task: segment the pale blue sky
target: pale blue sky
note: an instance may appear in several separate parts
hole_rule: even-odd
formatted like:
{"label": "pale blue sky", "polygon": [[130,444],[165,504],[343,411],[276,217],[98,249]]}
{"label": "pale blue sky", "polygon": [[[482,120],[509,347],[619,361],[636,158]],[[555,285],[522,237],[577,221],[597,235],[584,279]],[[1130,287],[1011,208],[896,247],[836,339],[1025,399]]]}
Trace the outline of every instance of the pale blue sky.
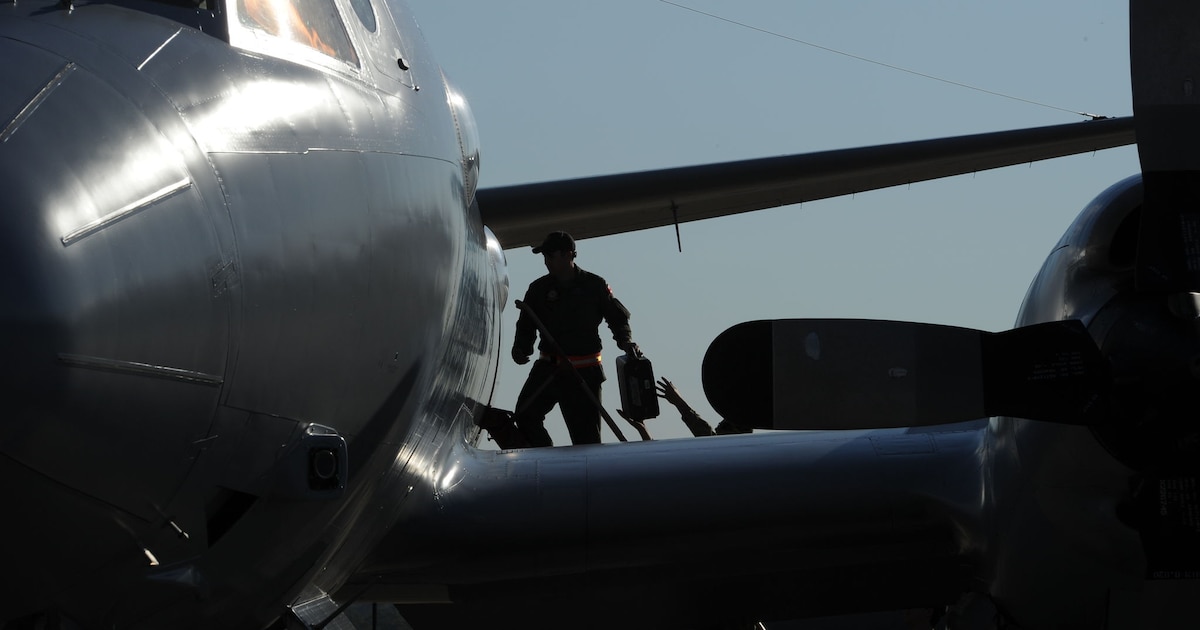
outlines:
{"label": "pale blue sky", "polygon": [[[815,151],[1071,122],[1083,117],[904,73],[724,22],[656,0],[478,2],[466,0],[409,0],[441,65],[471,103],[481,130],[483,187]],[[680,226],[684,252],[678,253],[672,227],[579,242],[579,265],[603,276],[633,313],[633,333],[660,375],[670,377],[707,420],[717,422],[700,386],[700,363],[711,339],[733,324],[747,320],[799,317],[845,317],[921,321],[998,331],[1010,328],[1029,282],[1078,210],[1107,186],[1137,171],[1136,150],[1125,148]],[[680,0],[688,7],[846,53],[1064,109],[1116,116],[1131,114],[1127,50],[1127,4],[1111,0],[950,1]],[[507,359],[516,313],[510,303],[505,315],[501,375],[495,405],[511,409],[528,369]],[[545,272],[540,257],[524,249],[508,251],[513,297],[520,298],[529,282]],[[689,435],[670,406],[648,426],[656,439]],[[604,330],[609,378],[603,400],[611,413],[619,404],[611,360],[618,352]],[[547,422],[557,445],[570,443],[556,411]]]}

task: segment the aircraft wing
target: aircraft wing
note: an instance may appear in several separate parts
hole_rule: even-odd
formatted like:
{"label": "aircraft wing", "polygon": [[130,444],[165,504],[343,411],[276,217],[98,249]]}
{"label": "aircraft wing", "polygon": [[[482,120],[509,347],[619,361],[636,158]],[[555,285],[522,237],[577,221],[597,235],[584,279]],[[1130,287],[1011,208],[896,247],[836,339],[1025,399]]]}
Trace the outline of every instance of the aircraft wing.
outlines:
{"label": "aircraft wing", "polygon": [[566,230],[579,239],[675,224],[791,204],[1132,144],[1136,141],[1132,116],[1035,128],[713,164],[480,189],[476,194],[483,219],[507,249],[537,244],[549,230]]}
{"label": "aircraft wing", "polygon": [[496,452],[457,447],[432,487],[406,498],[412,508],[343,590],[363,601],[395,602],[413,628],[509,627],[519,620],[521,628],[584,628],[655,628],[726,627],[732,620],[759,620],[929,608],[944,606],[970,585],[973,552],[981,535],[981,435],[979,422],[923,430],[788,432]]}

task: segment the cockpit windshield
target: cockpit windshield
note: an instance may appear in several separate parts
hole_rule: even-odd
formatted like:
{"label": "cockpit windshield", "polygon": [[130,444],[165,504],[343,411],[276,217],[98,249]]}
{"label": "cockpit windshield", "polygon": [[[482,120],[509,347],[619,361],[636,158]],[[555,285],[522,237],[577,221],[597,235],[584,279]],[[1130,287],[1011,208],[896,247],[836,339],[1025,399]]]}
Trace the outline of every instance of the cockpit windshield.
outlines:
{"label": "cockpit windshield", "polygon": [[359,65],[358,56],[350,42],[340,16],[332,0],[237,0],[237,12],[241,26],[278,38],[306,46],[326,55],[336,58],[355,66]]}

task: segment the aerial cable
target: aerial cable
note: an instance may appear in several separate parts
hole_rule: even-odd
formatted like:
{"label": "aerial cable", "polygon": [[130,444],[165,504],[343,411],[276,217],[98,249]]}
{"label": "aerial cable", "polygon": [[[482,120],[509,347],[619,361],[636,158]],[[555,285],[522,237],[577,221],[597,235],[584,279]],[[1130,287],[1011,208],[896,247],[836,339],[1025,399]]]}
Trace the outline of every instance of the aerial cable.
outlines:
{"label": "aerial cable", "polygon": [[831,48],[710,13],[668,0],[658,0],[663,3],[744,28],[849,58],[951,85],[991,95],[1094,119],[1103,119],[1107,116],[1078,111],[982,88],[968,84],[943,78]]}

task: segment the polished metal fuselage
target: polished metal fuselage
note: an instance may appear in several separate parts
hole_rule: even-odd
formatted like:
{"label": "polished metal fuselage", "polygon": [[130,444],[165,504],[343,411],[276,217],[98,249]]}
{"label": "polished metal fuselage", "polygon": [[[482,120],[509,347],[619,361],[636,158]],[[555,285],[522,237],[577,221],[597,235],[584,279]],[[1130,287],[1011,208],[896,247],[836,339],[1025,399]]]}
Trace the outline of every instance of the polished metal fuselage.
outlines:
{"label": "polished metal fuselage", "polygon": [[[498,363],[499,311],[507,296],[503,256],[472,203],[478,160],[469,113],[425,51],[411,17],[395,4],[374,23],[344,21],[355,54],[334,58],[246,32],[230,2],[226,13],[143,2],[82,4],[24,1],[0,6],[0,257],[7,272],[0,301],[5,411],[0,418],[0,483],[10,508],[0,558],[0,623],[52,610],[85,627],[263,627],[275,622],[303,589],[410,605],[413,615],[451,616],[443,606],[488,616],[514,598],[543,602],[545,625],[634,592],[657,612],[633,617],[611,606],[585,622],[677,625],[745,613],[789,617],[949,604],[961,591],[982,590],[1025,627],[1094,627],[1108,616],[1112,595],[1141,589],[1141,559],[1136,533],[1117,518],[1133,471],[1092,430],[1001,418],[937,430],[743,436],[494,453],[477,450],[475,419],[490,398]],[[1130,264],[1107,250],[1141,196],[1133,179],[1105,193],[1078,218],[1032,286],[1018,324],[1070,318],[1083,319],[1100,342],[1129,288]],[[345,440],[345,476],[332,488],[313,482],[312,435]],[[335,0],[342,16],[355,15],[362,3]]]}
{"label": "polished metal fuselage", "polygon": [[[199,28],[222,28],[221,14],[168,7],[24,2],[0,6],[0,213],[3,260],[4,416],[0,424],[0,460],[8,506],[0,621],[51,608],[87,625],[177,624],[235,627],[269,622],[302,584],[337,583],[379,536],[457,419],[462,429],[494,379],[496,331],[504,271],[470,202],[460,131],[441,72],[425,55],[408,13],[395,12],[396,29],[407,43],[405,82],[383,72],[376,32],[346,21],[360,55],[356,65],[314,55],[267,54],[240,49]],[[333,496],[305,489],[302,440],[311,425],[328,427],[348,443],[344,490]]]}

